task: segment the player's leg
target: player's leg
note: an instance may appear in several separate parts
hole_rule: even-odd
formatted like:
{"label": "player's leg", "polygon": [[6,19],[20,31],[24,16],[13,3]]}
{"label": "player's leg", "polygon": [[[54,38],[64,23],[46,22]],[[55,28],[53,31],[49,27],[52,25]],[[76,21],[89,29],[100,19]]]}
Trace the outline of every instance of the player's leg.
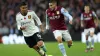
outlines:
{"label": "player's leg", "polygon": [[86,48],[85,52],[88,52],[90,49],[88,37],[90,35],[86,35]]}
{"label": "player's leg", "polygon": [[56,30],[52,33],[54,33],[55,38],[59,44],[58,45],[58,46],[60,50],[63,55],[63,56],[67,56],[66,53],[64,45],[62,41],[62,35],[59,30]]}
{"label": "player's leg", "polygon": [[[37,33],[35,33],[35,34],[29,37],[24,37],[26,43],[29,47],[34,49],[42,56],[46,56],[44,51],[40,49],[39,45],[37,45],[39,38],[37,37]],[[43,44],[41,43],[40,43],[41,45]]]}
{"label": "player's leg", "polygon": [[44,52],[48,52],[47,51],[44,41],[43,44],[41,47],[42,48]]}
{"label": "player's leg", "polygon": [[[48,52],[47,51],[44,41],[42,45],[41,44],[41,48],[42,48],[44,52]],[[41,37],[41,34],[39,32],[37,35],[39,39],[43,39]]]}
{"label": "player's leg", "polygon": [[46,56],[45,52],[42,50],[36,45],[32,47],[34,48],[32,49],[34,49],[42,56]]}
{"label": "player's leg", "polygon": [[67,43],[69,48],[72,46],[72,41],[71,36],[68,31],[69,30],[64,30],[63,32],[62,30],[62,35],[64,39]]}
{"label": "player's leg", "polygon": [[[38,32],[35,36],[36,41],[37,43],[37,45],[39,48],[43,47],[41,48],[46,48],[44,45],[43,39],[42,39],[40,34]],[[46,56],[45,52],[43,51],[45,50],[46,52],[46,49],[42,49],[44,50],[39,49],[41,50],[37,52],[40,54],[42,55],[40,56]]]}
{"label": "player's leg", "polygon": [[86,38],[86,48],[85,52],[88,52],[90,48],[89,43],[88,37],[89,35],[89,29],[84,29],[84,31]]}
{"label": "player's leg", "polygon": [[94,33],[95,29],[94,28],[90,28],[90,32],[91,42],[91,46],[90,50],[93,51],[94,49]]}
{"label": "player's leg", "polygon": [[46,56],[46,53],[42,50],[39,48],[43,45],[43,41],[38,41],[36,47],[37,45],[36,49],[34,46],[34,49],[42,56]]}

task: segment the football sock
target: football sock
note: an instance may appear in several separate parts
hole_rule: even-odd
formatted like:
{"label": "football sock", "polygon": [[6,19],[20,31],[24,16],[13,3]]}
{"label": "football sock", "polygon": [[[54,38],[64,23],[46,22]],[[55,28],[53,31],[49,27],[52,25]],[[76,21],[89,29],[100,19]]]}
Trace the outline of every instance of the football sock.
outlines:
{"label": "football sock", "polygon": [[88,49],[89,47],[89,42],[90,41],[86,40],[86,45]]}
{"label": "football sock", "polygon": [[43,41],[43,45],[41,47],[45,53],[46,51],[47,53],[46,47]]}
{"label": "football sock", "polygon": [[41,50],[36,51],[42,56],[45,55],[44,51],[40,49]]}
{"label": "football sock", "polygon": [[65,47],[64,47],[63,43],[59,43],[58,46],[63,55],[64,56],[66,55]]}
{"label": "football sock", "polygon": [[91,42],[91,46],[93,49],[94,45],[94,38],[92,36]]}

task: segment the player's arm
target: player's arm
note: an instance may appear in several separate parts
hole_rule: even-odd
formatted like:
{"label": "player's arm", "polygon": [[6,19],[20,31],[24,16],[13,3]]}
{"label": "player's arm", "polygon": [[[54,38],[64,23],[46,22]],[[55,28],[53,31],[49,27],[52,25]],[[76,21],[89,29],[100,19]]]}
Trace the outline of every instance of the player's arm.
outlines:
{"label": "player's arm", "polygon": [[95,21],[97,27],[98,25],[98,18],[95,12],[93,10],[92,13],[96,20]]}
{"label": "player's arm", "polygon": [[49,21],[47,13],[47,9],[46,11],[46,29],[49,29]]}
{"label": "player's arm", "polygon": [[81,27],[84,27],[83,18],[83,14],[81,14]]}
{"label": "player's arm", "polygon": [[92,12],[93,16],[98,20],[98,18],[95,12],[93,10]]}
{"label": "player's arm", "polygon": [[16,19],[17,25],[18,30],[25,30],[26,27],[25,26],[21,26],[21,23],[19,19],[18,15],[16,15]]}
{"label": "player's arm", "polygon": [[39,18],[36,14],[37,13],[33,12],[33,16],[37,23],[40,27],[41,32],[44,32],[42,23],[41,22]]}
{"label": "player's arm", "polygon": [[72,24],[73,17],[71,16],[65,8],[61,8],[61,13],[66,17],[69,19],[69,23]]}

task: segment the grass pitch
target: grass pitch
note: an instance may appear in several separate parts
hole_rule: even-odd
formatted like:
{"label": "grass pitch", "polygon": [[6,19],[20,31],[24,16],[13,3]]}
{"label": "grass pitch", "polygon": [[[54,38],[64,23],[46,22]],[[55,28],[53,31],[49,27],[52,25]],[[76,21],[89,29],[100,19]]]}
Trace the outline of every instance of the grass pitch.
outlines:
{"label": "grass pitch", "polygon": [[[23,44],[18,44],[10,45],[6,45],[0,44],[0,56],[39,56],[37,52],[36,53],[33,49],[29,48],[28,47],[27,45]],[[66,43],[64,43],[67,53],[68,56],[100,56],[100,43],[95,43],[95,50],[91,52],[90,50],[88,53],[86,53],[84,52],[86,47],[85,44],[84,44],[80,42],[73,42],[74,45],[70,48],[69,49]],[[62,55],[58,47],[58,43],[56,42],[45,42],[47,49],[47,54],[49,55],[58,56],[62,56]]]}

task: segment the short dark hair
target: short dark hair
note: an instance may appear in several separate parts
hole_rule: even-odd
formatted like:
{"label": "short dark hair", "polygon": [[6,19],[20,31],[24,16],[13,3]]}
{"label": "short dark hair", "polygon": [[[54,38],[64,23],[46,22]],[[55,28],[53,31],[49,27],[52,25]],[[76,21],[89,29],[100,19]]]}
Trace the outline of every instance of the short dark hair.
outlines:
{"label": "short dark hair", "polygon": [[50,0],[47,2],[52,3],[57,3],[57,5],[60,5],[60,1],[58,0]]}
{"label": "short dark hair", "polygon": [[49,3],[57,2],[57,0],[49,0]]}
{"label": "short dark hair", "polygon": [[88,4],[83,5],[85,6],[89,6],[90,8],[90,5]]}
{"label": "short dark hair", "polygon": [[28,4],[25,2],[21,2],[19,6],[21,6],[19,7],[24,6]]}

